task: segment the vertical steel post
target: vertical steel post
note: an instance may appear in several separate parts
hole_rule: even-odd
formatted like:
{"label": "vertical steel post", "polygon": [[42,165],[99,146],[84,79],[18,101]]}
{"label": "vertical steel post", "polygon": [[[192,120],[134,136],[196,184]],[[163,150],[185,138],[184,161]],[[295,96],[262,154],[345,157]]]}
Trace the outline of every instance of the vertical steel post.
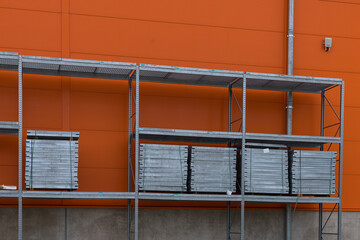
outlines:
{"label": "vertical steel post", "polygon": [[[323,136],[324,136],[325,118],[325,91],[321,91],[321,124],[320,135]],[[322,240],[322,230],[323,222],[322,224],[323,214],[323,204],[321,203],[319,203],[319,240]],[[324,146],[322,145],[321,144],[320,150],[322,151],[324,150]]]}
{"label": "vertical steel post", "polygon": [[[244,161],[241,160],[241,197],[242,195],[241,202],[241,226],[240,239],[243,240],[245,239],[245,233],[244,235],[245,227],[245,190],[244,181]],[[245,152],[246,134],[245,128],[246,126],[246,75],[244,74],[243,80],[242,99],[243,103],[242,104],[243,111],[242,112],[242,146],[241,153],[242,151],[242,156],[243,158]]]}
{"label": "vertical steel post", "polygon": [[288,13],[288,36],[287,34],[288,42],[288,52],[287,71],[288,75],[293,75],[293,53],[294,35],[294,0],[289,0]]}
{"label": "vertical steel post", "polygon": [[[132,166],[131,162],[132,138],[132,90],[132,81],[133,80],[129,79],[128,85],[128,95],[129,93],[128,99],[129,103],[128,104],[129,109],[128,110],[128,192],[131,192],[131,170]],[[128,240],[131,240],[131,200],[128,200]]]}
{"label": "vertical steel post", "polygon": [[228,131],[231,132],[232,130],[232,85],[229,85],[229,98],[228,113]]}
{"label": "vertical steel post", "polygon": [[[325,119],[325,91],[321,91],[321,124],[320,135],[323,136],[324,136]],[[321,151],[323,151],[323,144],[321,147]]]}
{"label": "vertical steel post", "polygon": [[319,240],[322,240],[322,228],[323,224],[322,224],[323,208],[323,204],[321,203],[319,203],[319,233],[318,231],[319,237],[318,235]]}
{"label": "vertical steel post", "polygon": [[139,168],[138,170],[139,160],[139,82],[140,78],[139,65],[137,65],[136,68],[136,89],[135,110],[136,117],[135,124],[135,211],[134,218],[135,224],[134,228],[135,236],[135,240],[138,240],[138,223],[139,199],[139,195],[138,180],[139,182],[138,176]]}
{"label": "vertical steel post", "polygon": [[22,65],[22,56],[19,56],[18,67],[18,240],[22,240],[22,215],[23,211],[22,206],[22,144],[23,116],[23,96],[22,87],[23,83],[22,82],[23,78]]}
{"label": "vertical steel post", "polygon": [[340,94],[341,101],[340,104],[340,109],[341,113],[340,118],[340,135],[341,141],[339,147],[339,195],[338,214],[338,240],[341,240],[342,234],[342,196],[343,168],[343,144],[344,124],[344,91],[345,85],[344,87],[344,82],[342,82]]}
{"label": "vertical steel post", "polygon": [[[228,131],[231,132],[232,130],[232,86],[230,83],[229,88],[229,93],[228,118]],[[229,202],[227,202],[227,240],[229,240],[231,239],[230,235],[231,229],[231,203]],[[229,143],[229,147],[231,147],[231,143]]]}
{"label": "vertical steel post", "polygon": [[[288,75],[293,75],[293,54],[294,32],[294,0],[289,0],[288,13],[288,36],[287,34],[288,40],[288,58],[287,71]],[[292,130],[293,100],[293,94],[291,91],[287,92],[287,134],[291,135],[292,134]],[[289,240],[291,239],[291,204],[286,204],[286,239]]]}
{"label": "vertical steel post", "polygon": [[291,208],[291,204],[287,203],[289,204],[286,204],[286,240],[290,240],[291,238],[291,223],[292,221],[291,210],[292,212]]}

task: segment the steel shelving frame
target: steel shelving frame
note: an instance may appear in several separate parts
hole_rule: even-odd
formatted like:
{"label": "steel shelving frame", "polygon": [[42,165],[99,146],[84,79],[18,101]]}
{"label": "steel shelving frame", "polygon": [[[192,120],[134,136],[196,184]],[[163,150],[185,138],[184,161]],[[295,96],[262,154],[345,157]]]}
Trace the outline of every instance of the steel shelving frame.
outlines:
{"label": "steel shelving frame", "polygon": [[[128,200],[128,238],[131,239],[131,217],[134,216],[134,239],[138,240],[138,228],[139,200],[193,201],[215,201],[228,203],[228,220],[227,239],[230,239],[230,202],[241,202],[241,215],[240,238],[244,239],[245,202],[264,203],[319,204],[320,213],[319,224],[319,239],[322,239],[323,232],[322,213],[322,203],[329,203],[336,204],[338,211],[338,239],[341,239],[341,213],[343,149],[344,84],[341,79],[309,77],[256,73],[245,73],[237,71],[229,71],[163,66],[143,64],[125,63],[26,56],[10,53],[0,53],[0,69],[19,71],[19,121],[10,129],[0,124],[0,135],[4,130],[4,133],[19,134],[19,191],[0,191],[0,197],[18,198],[19,218],[19,226],[18,239],[22,239],[22,198],[61,199],[105,199]],[[110,79],[127,80],[129,84],[128,159],[128,192],[71,192],[49,191],[22,191],[22,179],[22,73],[63,76]],[[329,197],[249,195],[244,194],[244,179],[241,179],[242,193],[233,195],[148,193],[140,192],[138,188],[139,158],[139,143],[144,140],[162,141],[221,143],[241,146],[243,150],[246,144],[268,145],[279,144],[290,147],[310,147],[323,149],[324,143],[339,144],[338,177],[338,196]],[[229,88],[229,128],[227,132],[144,128],[139,126],[140,113],[139,109],[140,89],[140,81],[220,87]],[[247,89],[252,89],[315,93],[321,93],[321,136],[308,136],[286,135],[251,133],[246,132],[246,95]],[[325,137],[324,130],[330,126],[325,126],[325,102],[330,103],[325,95],[326,91],[340,85],[340,115],[336,114],[339,119],[338,137]],[[233,97],[242,112],[241,132],[232,132],[232,105]],[[242,89],[242,107],[238,103],[233,90],[235,88]],[[132,148],[135,144],[135,171],[132,170]],[[134,191],[132,189],[132,172],[135,174]],[[132,201],[134,201],[134,214],[132,215],[131,209]],[[133,100],[135,104],[135,111],[133,111]],[[132,85],[135,81],[135,89]]]}

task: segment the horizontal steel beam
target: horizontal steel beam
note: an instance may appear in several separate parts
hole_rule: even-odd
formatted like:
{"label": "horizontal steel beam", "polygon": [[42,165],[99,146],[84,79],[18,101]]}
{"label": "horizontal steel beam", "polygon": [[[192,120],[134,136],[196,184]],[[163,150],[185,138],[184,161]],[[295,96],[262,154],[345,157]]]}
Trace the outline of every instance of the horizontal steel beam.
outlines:
{"label": "horizontal steel beam", "polygon": [[[242,137],[242,133],[234,132],[206,131],[191,130],[171,129],[149,128],[139,128],[139,132],[140,140],[168,141],[187,142],[221,143],[226,144],[230,142],[234,144],[241,142]],[[306,147],[318,147],[322,144],[329,143],[340,143],[341,139],[338,137],[310,136],[294,135],[267,134],[257,133],[246,133],[246,140],[247,142],[280,144],[289,146]]]}
{"label": "horizontal steel beam", "polygon": [[0,190],[0,198],[17,198],[19,194],[18,195],[18,191],[1,190]]}
{"label": "horizontal steel beam", "polygon": [[18,129],[19,127],[18,122],[12,122],[4,121],[0,121],[0,134],[7,135],[17,135],[18,133]]}
{"label": "horizontal steel beam", "polygon": [[[136,197],[134,192],[73,192],[43,191],[23,191],[23,198],[42,199],[87,199],[102,200],[100,199],[109,200],[132,200]],[[208,194],[186,194],[182,193],[178,194],[174,193],[161,193],[139,192],[139,200],[152,200],[175,201],[200,201],[223,202],[237,202],[241,201],[242,195]],[[249,195],[244,196],[246,202],[273,203],[295,203],[304,204],[327,203],[339,203],[339,197],[313,197],[281,196],[250,195]],[[18,195],[18,191],[0,191],[0,197],[16,198]]]}
{"label": "horizontal steel beam", "polygon": [[86,199],[103,200],[101,199],[108,200],[126,200],[130,199],[130,200],[134,199],[135,193],[123,192],[72,192],[44,191],[23,191],[23,198],[28,198],[49,199]]}

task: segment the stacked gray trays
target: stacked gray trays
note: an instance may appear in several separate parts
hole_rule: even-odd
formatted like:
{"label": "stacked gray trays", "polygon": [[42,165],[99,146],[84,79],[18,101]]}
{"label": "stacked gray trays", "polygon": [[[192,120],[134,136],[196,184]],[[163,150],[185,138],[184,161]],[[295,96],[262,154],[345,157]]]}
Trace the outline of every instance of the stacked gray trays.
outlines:
{"label": "stacked gray trays", "polygon": [[234,192],[236,191],[236,160],[237,152],[236,148],[203,147],[191,147],[191,191],[196,192],[212,192],[225,193],[229,191]]}
{"label": "stacked gray trays", "polygon": [[250,193],[280,194],[289,194],[288,163],[288,154],[286,150],[261,149],[249,148],[245,148],[245,155],[243,158],[245,168],[244,169],[245,192]]}
{"label": "stacked gray trays", "polygon": [[78,144],[79,132],[66,132],[44,131],[35,131],[31,130],[27,132],[26,149],[25,183],[27,189],[64,189],[71,190],[78,189]]}
{"label": "stacked gray trays", "polygon": [[295,194],[323,195],[330,195],[335,194],[335,168],[337,152],[319,151],[308,151],[298,150],[294,151],[292,167],[292,193]]}
{"label": "stacked gray trays", "polygon": [[188,166],[187,162],[188,156],[188,147],[180,145],[168,145],[146,144],[140,144],[139,181],[139,189],[143,191],[153,191],[176,192],[184,192],[188,189],[186,188],[188,172]]}

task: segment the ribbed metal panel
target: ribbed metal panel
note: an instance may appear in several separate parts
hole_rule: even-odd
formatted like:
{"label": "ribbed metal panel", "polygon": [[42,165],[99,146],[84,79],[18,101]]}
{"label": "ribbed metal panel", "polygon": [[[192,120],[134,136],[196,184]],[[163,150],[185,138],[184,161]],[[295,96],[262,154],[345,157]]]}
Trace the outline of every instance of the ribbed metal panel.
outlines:
{"label": "ribbed metal panel", "polygon": [[293,152],[292,169],[292,194],[302,194],[325,195],[330,195],[335,194],[335,172],[336,158],[337,154],[336,152],[318,151],[308,151],[298,150]]}
{"label": "ribbed metal panel", "polygon": [[26,151],[25,174],[26,189],[78,189],[78,140],[73,140],[79,138],[79,132],[64,132],[42,131],[28,131],[28,138],[32,138],[26,140]]}
{"label": "ribbed metal panel", "polygon": [[191,191],[196,192],[217,192],[226,193],[227,191],[236,192],[236,148],[229,148],[207,147],[191,147]]}
{"label": "ribbed metal panel", "polygon": [[145,191],[153,191],[176,192],[183,192],[187,190],[186,186],[188,173],[188,166],[187,162],[188,156],[188,147],[180,145],[169,145],[147,144],[140,144],[139,175],[139,189]]}
{"label": "ribbed metal panel", "polygon": [[262,149],[246,148],[243,158],[245,168],[244,172],[245,192],[250,193],[270,193],[285,194],[289,193],[288,166],[288,154],[286,150]]}
{"label": "ribbed metal panel", "polygon": [[70,140],[68,139],[77,140],[79,137],[79,132],[72,132],[54,131],[50,131],[32,130],[28,130],[27,133],[27,139],[45,139],[64,140]]}

